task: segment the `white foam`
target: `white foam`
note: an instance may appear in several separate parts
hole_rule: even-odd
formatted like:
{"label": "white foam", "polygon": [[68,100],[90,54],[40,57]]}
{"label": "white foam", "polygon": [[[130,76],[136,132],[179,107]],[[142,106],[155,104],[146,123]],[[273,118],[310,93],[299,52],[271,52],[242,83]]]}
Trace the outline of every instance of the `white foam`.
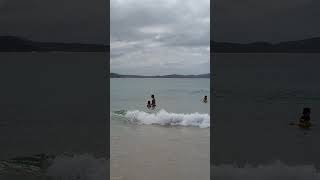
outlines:
{"label": "white foam", "polygon": [[82,155],[66,156],[59,156],[54,159],[51,166],[48,168],[47,172],[47,176],[51,178],[51,179],[64,180],[105,180],[107,176],[107,161],[104,159],[95,158],[94,156],[86,154]]}
{"label": "white foam", "polygon": [[125,116],[129,121],[144,124],[150,125],[151,124],[165,125],[169,125],[176,126],[174,125],[185,126],[194,126],[202,128],[206,128],[210,127],[210,116],[207,114],[194,113],[188,114],[184,114],[170,113],[162,109],[158,112],[156,113],[149,113],[142,111],[137,110],[131,111],[126,112]]}
{"label": "white foam", "polygon": [[211,167],[211,174],[213,179],[224,180],[244,180],[242,179],[249,180],[288,180],[320,180],[320,174],[317,170],[313,165],[304,165],[290,166],[278,161],[271,164],[255,166],[247,165],[242,168],[232,165],[223,165],[215,166]]}

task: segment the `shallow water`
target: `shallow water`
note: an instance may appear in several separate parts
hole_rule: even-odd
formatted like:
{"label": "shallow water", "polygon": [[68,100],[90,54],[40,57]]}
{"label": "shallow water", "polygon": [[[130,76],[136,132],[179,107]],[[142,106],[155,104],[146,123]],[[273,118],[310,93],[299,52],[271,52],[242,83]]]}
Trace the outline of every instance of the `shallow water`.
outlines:
{"label": "shallow water", "polygon": [[[250,179],[260,178],[271,179],[291,179],[296,176],[296,179],[319,179],[319,174],[315,172],[320,166],[320,146],[318,142],[320,135],[320,130],[317,124],[320,117],[320,86],[318,77],[320,77],[319,62],[320,55],[316,54],[216,54],[214,58],[214,69],[215,75],[214,84],[215,88],[213,108],[213,118],[216,126],[212,129],[213,137],[213,153],[212,176],[216,179]],[[312,107],[311,119],[314,126],[308,131],[288,124],[297,121],[304,107]]]}
{"label": "shallow water", "polygon": [[[105,116],[106,108],[106,92],[104,73],[104,66],[106,62],[106,54],[102,53],[37,53],[0,53],[0,80],[1,84],[0,95],[0,179],[54,179],[82,179],[96,179],[106,179],[107,144],[110,142],[106,135],[107,123]],[[47,158],[34,158],[40,153]]]}
{"label": "shallow water", "polygon": [[[179,180],[209,179],[210,175],[210,158],[209,154],[210,148],[210,108],[209,103],[203,104],[201,101],[204,95],[209,96],[209,79],[111,79],[111,110],[112,114],[111,119],[111,179],[148,180],[172,179]],[[151,94],[155,94],[157,105],[156,110],[147,110],[146,103]]]}

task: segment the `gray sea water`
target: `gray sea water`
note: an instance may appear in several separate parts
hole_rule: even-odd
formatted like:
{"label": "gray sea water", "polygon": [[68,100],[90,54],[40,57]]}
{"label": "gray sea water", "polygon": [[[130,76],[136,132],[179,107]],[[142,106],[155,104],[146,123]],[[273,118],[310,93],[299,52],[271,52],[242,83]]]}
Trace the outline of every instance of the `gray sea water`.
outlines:
{"label": "gray sea water", "polygon": [[[320,147],[319,143],[320,133],[319,121],[320,117],[320,87],[319,80],[320,54],[214,54],[213,59],[214,70],[213,114],[214,126],[212,130],[213,137],[213,161],[211,165],[212,178],[217,180],[258,179],[293,179],[297,180],[308,179],[320,179],[319,169],[320,161]],[[301,114],[303,107],[311,107],[311,120],[314,125],[310,130],[301,129],[295,126],[290,126],[289,123],[297,121]]]}
{"label": "gray sea water", "polygon": [[0,92],[0,180],[9,180],[21,179],[30,180],[102,180],[107,178],[107,145],[109,141],[106,135],[107,122],[105,117],[106,107],[106,91],[104,75],[104,66],[107,61],[107,56],[103,53],[62,53],[58,52],[40,53],[0,53],[0,81],[1,85]]}
{"label": "gray sea water", "polygon": [[[210,174],[210,102],[204,105],[201,100],[205,94],[210,98],[210,79],[111,79],[110,84],[111,138],[110,150],[111,152],[111,179],[136,180],[160,180],[164,179],[173,180],[179,180],[210,179]],[[151,94],[155,95],[157,106],[155,110],[150,110],[146,108],[146,104]]]}

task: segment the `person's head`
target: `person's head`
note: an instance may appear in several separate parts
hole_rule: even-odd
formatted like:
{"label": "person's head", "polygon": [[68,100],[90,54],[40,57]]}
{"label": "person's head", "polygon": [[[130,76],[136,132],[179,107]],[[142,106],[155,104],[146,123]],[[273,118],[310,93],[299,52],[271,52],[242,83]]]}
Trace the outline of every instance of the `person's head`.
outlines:
{"label": "person's head", "polygon": [[207,96],[204,96],[204,99],[207,99]]}
{"label": "person's head", "polygon": [[311,109],[309,108],[303,108],[303,114],[310,114],[311,113]]}
{"label": "person's head", "polygon": [[152,93],[151,98],[154,98],[154,95]]}
{"label": "person's head", "polygon": [[150,104],[152,102],[148,101],[147,103]]}

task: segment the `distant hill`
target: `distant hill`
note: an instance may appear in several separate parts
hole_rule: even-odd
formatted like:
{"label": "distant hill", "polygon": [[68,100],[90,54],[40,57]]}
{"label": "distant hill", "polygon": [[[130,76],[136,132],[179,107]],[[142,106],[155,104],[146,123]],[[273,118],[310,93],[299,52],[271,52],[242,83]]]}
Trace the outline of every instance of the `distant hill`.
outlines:
{"label": "distant hill", "polygon": [[[222,42],[218,42],[212,41],[210,43],[212,52],[221,53],[320,53],[320,37],[316,37],[314,38],[306,39],[294,41],[287,41],[276,43],[263,42],[243,43]],[[94,44],[72,43],[46,42],[40,42],[34,41],[19,37],[13,36],[0,36],[0,52],[29,52],[33,51],[42,52],[55,51],[78,52],[110,52],[110,46],[102,44]]]}
{"label": "distant hill", "polygon": [[209,74],[192,75],[181,75],[175,74],[159,76],[150,76],[134,75],[123,75],[115,73],[110,73],[110,78],[210,78],[210,74],[208,73]]}
{"label": "distant hill", "polygon": [[108,52],[109,50],[109,46],[101,44],[92,44],[72,43],[68,43],[46,42],[39,42],[33,41],[23,38],[12,36],[0,36],[0,52],[27,52],[36,51],[41,52],[56,51],[78,52]]}
{"label": "distant hill", "polygon": [[288,41],[276,43],[260,42],[249,43],[245,44],[237,43],[221,42],[217,42],[211,41],[210,46],[211,44],[211,50],[212,52],[221,53],[320,53],[320,37],[315,37],[317,38],[312,38],[308,39],[293,41]]}

